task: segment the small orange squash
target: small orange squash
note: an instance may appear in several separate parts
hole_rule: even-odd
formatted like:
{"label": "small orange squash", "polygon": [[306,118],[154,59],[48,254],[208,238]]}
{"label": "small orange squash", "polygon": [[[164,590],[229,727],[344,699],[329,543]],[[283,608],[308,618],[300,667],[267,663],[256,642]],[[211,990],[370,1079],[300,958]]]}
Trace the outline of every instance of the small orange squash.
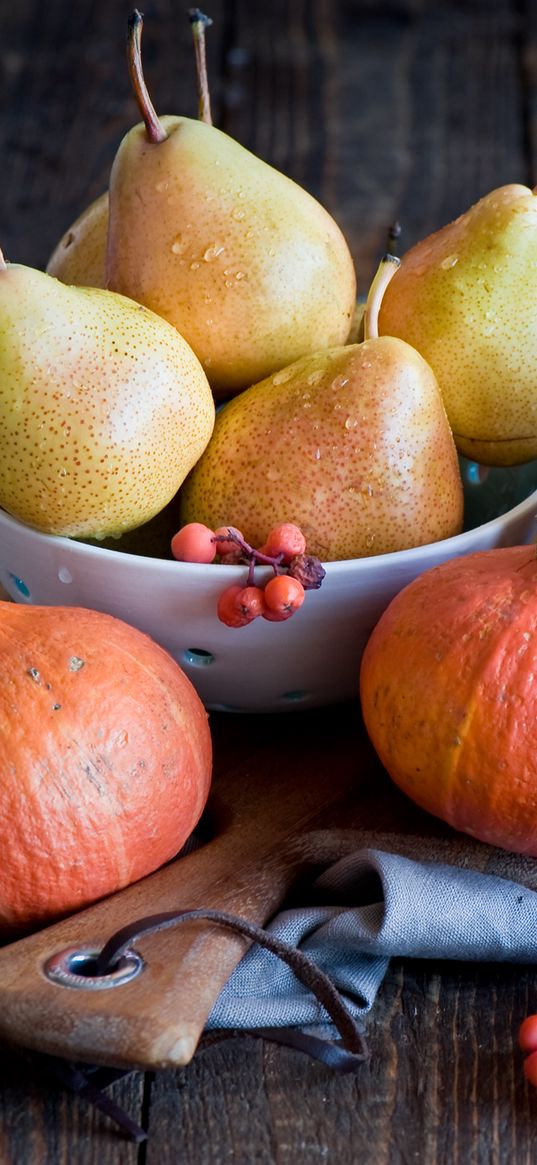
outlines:
{"label": "small orange squash", "polygon": [[78,909],[148,874],[176,854],[198,821],[209,793],[212,751],[207,714],[193,686],[173,658],[146,635],[112,616],[78,608],[30,607],[0,601],[0,933],[25,930]]}
{"label": "small orange squash", "polygon": [[417,804],[459,830],[504,849],[537,856],[537,559],[534,545],[491,550],[452,560],[423,574],[395,597],[373,631],[362,659],[360,686],[364,721],[373,746],[394,782]]}

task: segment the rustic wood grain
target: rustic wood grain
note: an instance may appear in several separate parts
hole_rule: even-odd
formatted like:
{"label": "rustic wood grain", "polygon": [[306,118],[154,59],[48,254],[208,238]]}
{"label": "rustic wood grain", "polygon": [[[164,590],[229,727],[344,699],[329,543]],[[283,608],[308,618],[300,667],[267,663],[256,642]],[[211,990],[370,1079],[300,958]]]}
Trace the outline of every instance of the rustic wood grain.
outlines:
{"label": "rustic wood grain", "polygon": [[222,114],[227,131],[300,182],[327,205],[344,230],[357,264],[360,293],[365,294],[391,225],[396,219],[402,223],[404,249],[458,215],[497,184],[530,181],[536,170],[528,157],[528,108],[535,79],[535,8],[529,3],[525,9],[509,0],[470,0],[426,2],[422,0],[401,0],[397,3],[353,2],[335,4],[322,1],[253,5],[237,0],[233,51],[228,51],[228,61],[239,60],[234,67],[233,101],[225,102]]}
{"label": "rustic wood grain", "polygon": [[[355,1076],[338,1078],[292,1052],[242,1037],[200,1053],[189,1068],[175,1075],[158,1075],[153,1084],[147,1164],[173,1165],[174,1153],[188,1161],[198,1128],[205,1131],[198,1159],[214,1165],[229,1159],[283,1165],[307,1165],[318,1160],[337,1165],[417,1162],[433,1165],[474,1162],[533,1162],[537,1097],[522,1083],[520,1054],[513,1043],[513,1029],[526,1012],[534,972],[519,968],[516,977],[510,969],[394,961],[368,1026],[372,1062]],[[241,1064],[241,1076],[237,1077],[237,1059]]]}
{"label": "rustic wood grain", "polygon": [[537,7],[533,0],[526,0],[520,7],[519,47],[522,73],[522,107],[521,112],[522,130],[528,165],[528,182],[533,188],[537,182]]}
{"label": "rustic wood grain", "polygon": [[[7,1051],[0,1062],[0,1161],[44,1165],[75,1161],[83,1165],[250,1162],[307,1165],[318,1160],[339,1165],[390,1165],[418,1161],[422,1165],[529,1165],[535,1160],[536,1095],[523,1081],[515,1031],[523,1016],[537,1007],[534,969],[394,962],[367,1025],[373,1060],[355,1077],[337,1078],[293,1052],[243,1037],[206,1049],[180,1072],[134,1073],[112,1086],[113,1097],[136,1119],[148,1122],[150,1141],[139,1149],[126,1143],[106,1118],[44,1079],[37,1064],[16,1064]],[[508,181],[537,182],[537,18],[534,0],[274,0],[268,5],[234,0],[211,0],[208,48],[214,121],[322,198],[344,229],[357,263],[361,293],[365,291],[392,220],[402,221],[404,247],[452,218],[489,189]],[[124,24],[130,5],[118,0],[52,0],[3,3],[0,18],[0,242],[11,259],[42,266],[69,222],[105,187],[117,143],[136,116],[123,63]],[[144,56],[148,78],[158,109],[195,115],[196,101],[188,28],[181,9],[169,0],[150,0],[145,6]],[[231,763],[240,742],[240,720],[219,736],[220,764]],[[278,738],[278,720],[258,718],[258,733]]]}
{"label": "rustic wood grain", "polygon": [[[9,1053],[0,1062],[0,1160],[3,1165],[80,1165],[136,1165],[140,1158],[139,1146],[125,1139],[108,1118],[90,1105],[60,1088],[50,1073],[50,1069],[37,1058],[27,1061]],[[108,1093],[137,1123],[145,1120],[147,1083],[142,1073],[134,1073],[112,1085]]]}

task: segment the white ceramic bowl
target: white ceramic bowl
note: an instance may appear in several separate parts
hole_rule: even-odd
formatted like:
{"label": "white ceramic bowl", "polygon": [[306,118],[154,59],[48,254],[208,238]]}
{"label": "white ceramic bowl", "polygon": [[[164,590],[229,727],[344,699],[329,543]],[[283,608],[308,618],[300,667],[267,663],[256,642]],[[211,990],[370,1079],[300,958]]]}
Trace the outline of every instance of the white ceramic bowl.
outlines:
{"label": "white ceramic bowl", "polygon": [[[328,563],[321,589],[308,592],[301,610],[285,623],[271,623],[260,618],[244,628],[231,629],[219,622],[215,613],[218,596],[227,585],[245,580],[246,567],[187,564],[119,552],[38,533],[0,511],[0,583],[15,601],[35,604],[84,606],[111,613],[142,629],[169,650],[190,677],[207,708],[239,712],[298,710],[356,698],[361,654],[371,630],[392,597],[421,572],[452,557],[499,546],[528,543],[537,539],[537,461],[515,470],[486,470],[461,459],[466,505],[465,532],[455,537],[414,549],[362,559]],[[255,578],[270,578],[271,570],[262,569]]]}

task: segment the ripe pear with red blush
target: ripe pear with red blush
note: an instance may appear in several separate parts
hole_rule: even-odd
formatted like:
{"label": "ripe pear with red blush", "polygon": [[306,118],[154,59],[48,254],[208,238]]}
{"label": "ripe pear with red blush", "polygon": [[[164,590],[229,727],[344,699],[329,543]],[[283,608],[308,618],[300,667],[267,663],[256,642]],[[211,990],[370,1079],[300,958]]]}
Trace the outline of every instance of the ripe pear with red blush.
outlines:
{"label": "ripe pear with red blush", "polygon": [[204,119],[156,115],[143,80],[140,52],[141,16],[136,12],[130,22],[129,57],[131,76],[144,124],[136,126],[122,139],[110,177],[107,285],[151,308],[175,326],[198,355],[216,396],[229,396],[305,354],[345,342],[350,330],[356,291],[354,266],[347,243],[331,215],[307,192],[212,125],[206,109]]}
{"label": "ripe pear with red blush", "polygon": [[298,525],[306,537],[307,552],[327,562],[396,551],[449,537],[461,531],[463,511],[462,486],[455,447],[434,373],[417,351],[400,339],[377,335],[377,315],[383,291],[399,264],[397,257],[386,255],[372,285],[364,315],[365,342],[337,347],[307,356],[241,393],[218,411],[212,438],[181,490],[181,522],[199,521],[213,529],[224,524],[230,513],[251,546],[262,546],[267,529],[283,521]]}
{"label": "ripe pear with red blush", "polygon": [[398,336],[414,346],[430,364],[436,375],[458,449],[466,456],[487,465],[511,466],[537,458],[537,190],[513,183],[492,191],[457,219],[409,250],[385,295],[380,314],[379,327],[381,334]]}

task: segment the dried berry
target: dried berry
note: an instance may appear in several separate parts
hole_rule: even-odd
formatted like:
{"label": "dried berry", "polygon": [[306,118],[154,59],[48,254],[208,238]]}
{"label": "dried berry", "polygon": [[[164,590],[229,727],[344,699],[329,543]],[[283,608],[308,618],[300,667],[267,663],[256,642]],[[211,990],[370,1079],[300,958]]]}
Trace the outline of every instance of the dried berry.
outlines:
{"label": "dried berry", "polygon": [[314,556],[303,554],[298,554],[289,562],[288,569],[288,574],[302,583],[304,590],[317,589],[320,587],[325,576],[326,572],[318,558]]}

